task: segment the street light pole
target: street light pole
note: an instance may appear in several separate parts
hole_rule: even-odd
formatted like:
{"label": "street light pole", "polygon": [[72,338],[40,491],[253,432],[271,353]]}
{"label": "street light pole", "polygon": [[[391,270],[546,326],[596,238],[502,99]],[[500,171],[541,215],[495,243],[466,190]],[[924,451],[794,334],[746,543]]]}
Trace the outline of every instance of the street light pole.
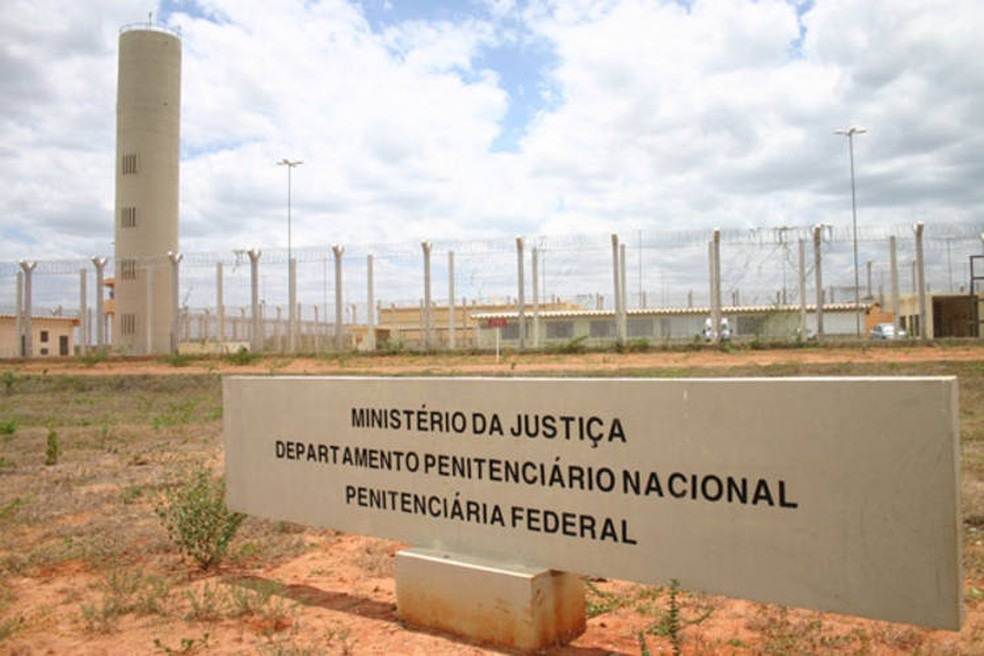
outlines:
{"label": "street light pole", "polygon": [[291,161],[285,157],[276,163],[281,166],[287,166],[288,178],[287,208],[288,214],[288,263],[292,258],[291,212],[291,177],[292,169],[304,163],[299,160]]}
{"label": "street light pole", "polygon": [[853,127],[838,129],[833,133],[848,137],[851,180],[852,216],[853,236],[853,253],[854,273],[855,305],[856,334],[859,339],[861,335],[860,310],[859,275],[856,197],[855,168],[853,150],[853,137],[857,134],[865,134],[866,128]]}

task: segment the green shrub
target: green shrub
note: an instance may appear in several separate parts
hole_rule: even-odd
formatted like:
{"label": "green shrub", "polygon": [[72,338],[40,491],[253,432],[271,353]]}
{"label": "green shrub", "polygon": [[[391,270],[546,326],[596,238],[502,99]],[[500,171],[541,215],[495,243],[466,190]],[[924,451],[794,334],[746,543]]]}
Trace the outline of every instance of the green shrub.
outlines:
{"label": "green shrub", "polygon": [[14,372],[10,370],[6,370],[3,375],[3,379],[5,392],[6,395],[10,395],[12,393],[14,384],[16,380],[16,376]]}
{"label": "green shrub", "polygon": [[391,355],[403,353],[405,351],[406,347],[405,341],[401,338],[394,339],[388,338],[381,343],[380,343],[377,350],[384,354]]}
{"label": "green shrub", "polygon": [[203,569],[208,569],[216,565],[221,560],[240,525],[245,520],[245,515],[228,511],[225,500],[225,484],[223,479],[214,480],[204,466],[200,466],[187,476],[185,481],[165,494],[155,507],[155,511],[166,529],[170,538],[182,554],[192,559]]}
{"label": "green shrub", "polygon": [[47,466],[52,466],[58,463],[61,450],[58,433],[53,428],[49,428],[47,436],[45,456],[44,464]]}
{"label": "green shrub", "polygon": [[13,636],[24,624],[24,617],[15,617],[0,620],[0,642],[2,642],[9,637]]}
{"label": "green shrub", "polygon": [[98,349],[96,350],[92,350],[87,353],[80,356],[78,358],[82,365],[88,368],[91,368],[100,363],[107,361],[109,357],[109,355],[105,349]]}
{"label": "green shrub", "polygon": [[16,419],[10,419],[6,420],[0,421],[0,434],[8,441],[11,436],[16,432],[18,425]]}
{"label": "green shrub", "polygon": [[565,354],[578,354],[586,352],[587,348],[585,343],[587,339],[587,335],[581,335],[556,346],[555,351],[556,353]]}
{"label": "green shrub", "polygon": [[167,364],[169,364],[174,367],[185,367],[193,360],[188,354],[176,353],[171,353],[162,357],[162,361]]}
{"label": "green shrub", "polygon": [[226,360],[233,365],[242,366],[250,365],[257,360],[260,356],[252,352],[244,346],[241,346],[236,352],[226,356]]}

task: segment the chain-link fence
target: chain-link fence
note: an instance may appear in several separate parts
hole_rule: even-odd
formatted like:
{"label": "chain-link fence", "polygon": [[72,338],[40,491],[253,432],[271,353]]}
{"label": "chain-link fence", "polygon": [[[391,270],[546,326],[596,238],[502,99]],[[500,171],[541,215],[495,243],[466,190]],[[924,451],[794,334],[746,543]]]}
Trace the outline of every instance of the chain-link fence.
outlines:
{"label": "chain-link fence", "polygon": [[[432,307],[447,307],[452,296],[455,308],[516,306],[521,294],[553,307],[611,310],[615,307],[615,271],[611,234],[554,235],[465,241],[431,240],[427,258],[422,243],[324,246],[292,250],[296,265],[295,304],[291,304],[287,250],[261,248],[255,267],[257,313],[253,313],[253,267],[247,249],[207,253],[185,253],[180,262],[176,326],[179,342],[216,341],[250,344],[255,348],[308,351],[351,346],[350,334],[354,326],[384,326],[385,310],[422,307],[426,296]],[[801,276],[809,280],[805,302],[815,303],[813,226],[783,226],[770,228],[720,230],[720,301],[727,307],[800,305]],[[708,246],[713,230],[639,231],[620,234],[624,309],[708,307],[712,305]],[[820,247],[825,303],[853,302],[855,297],[882,302],[891,285],[890,238],[895,238],[899,293],[914,294],[918,288],[913,225],[859,227],[856,237],[851,227],[820,226]],[[98,343],[96,267],[91,260],[39,260],[31,271],[31,315],[83,318],[73,334],[77,350]],[[971,256],[984,253],[984,224],[926,224],[923,234],[925,287],[930,294],[971,294]],[[0,262],[0,313],[10,318],[24,313],[24,263]],[[135,275],[110,258],[104,269],[107,280]],[[153,264],[130,259],[140,271]],[[474,345],[463,334],[458,346]],[[107,347],[112,331],[104,325]],[[15,355],[9,346],[1,355]],[[801,263],[800,241],[806,254]]]}

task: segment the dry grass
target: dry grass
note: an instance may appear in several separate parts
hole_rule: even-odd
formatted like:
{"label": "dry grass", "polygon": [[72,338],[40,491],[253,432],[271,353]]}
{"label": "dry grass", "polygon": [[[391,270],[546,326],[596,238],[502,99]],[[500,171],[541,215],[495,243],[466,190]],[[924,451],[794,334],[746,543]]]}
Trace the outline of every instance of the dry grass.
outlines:
{"label": "dry grass", "polygon": [[[189,622],[185,635],[195,649],[210,640],[201,623],[236,620],[253,622],[282,637],[294,629],[296,610],[279,595],[277,584],[236,577],[236,572],[289,560],[305,553],[316,541],[330,542],[330,532],[287,523],[248,519],[231,546],[226,570],[204,580],[189,573],[153,512],[153,504],[167,484],[199,462],[218,471],[221,465],[221,378],[209,373],[148,376],[25,375],[1,371],[6,386],[0,390],[0,650],[22,632],[52,622],[51,615],[70,611],[82,633],[102,634],[120,631],[126,618],[149,616]],[[724,369],[673,369],[675,376],[952,375],[959,376],[963,476],[964,554],[969,606],[984,603],[984,362],[969,362],[740,366]],[[923,633],[908,627],[878,624],[846,631],[829,627],[820,614],[762,606],[742,624],[731,642],[707,642],[698,623],[686,629],[687,644],[697,651],[752,649],[755,653],[956,653],[981,646],[984,628],[975,628],[950,646],[926,643]],[[14,577],[48,582],[62,573],[82,574],[90,581],[88,588],[65,590],[54,606],[33,613],[13,612],[18,600],[8,584]],[[663,611],[666,591],[633,587],[598,600],[602,612],[636,613],[650,627]],[[393,577],[395,543],[381,540],[370,543],[351,558],[369,577]],[[61,449],[58,465],[44,466],[46,437],[51,428],[58,432]],[[684,597],[685,617],[715,610],[713,603],[692,595]],[[666,377],[668,370],[624,369],[604,374]],[[336,644],[350,650],[351,642],[343,626],[329,630]],[[272,642],[278,653],[291,653],[291,642]],[[176,650],[183,644],[173,635],[161,645]]]}

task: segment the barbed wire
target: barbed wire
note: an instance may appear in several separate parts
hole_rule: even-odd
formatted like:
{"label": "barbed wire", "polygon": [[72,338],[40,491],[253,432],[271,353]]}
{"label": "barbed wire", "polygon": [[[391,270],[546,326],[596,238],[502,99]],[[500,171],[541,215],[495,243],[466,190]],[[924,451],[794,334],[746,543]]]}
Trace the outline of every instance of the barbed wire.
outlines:
{"label": "barbed wire", "polygon": [[[813,240],[814,225],[785,225],[776,227],[730,228],[720,230],[721,244],[726,247],[756,247],[794,243],[801,239],[809,243]],[[692,247],[704,244],[713,239],[714,229],[687,230],[631,230],[619,236],[622,242],[643,250]],[[535,248],[543,252],[606,251],[610,248],[610,233],[597,232],[562,235],[538,235],[523,237],[527,250]],[[944,250],[955,243],[981,240],[984,224],[958,223],[933,223],[925,225],[924,246],[927,250]],[[454,252],[466,256],[490,255],[516,252],[516,238],[494,237],[468,240],[431,240],[432,253]],[[421,243],[343,244],[343,259],[363,258],[369,255],[382,259],[416,259],[422,257]],[[182,267],[213,267],[220,263],[231,266],[249,265],[248,248],[223,251],[182,253]],[[914,239],[913,224],[858,226],[857,241],[863,243],[886,241],[893,236],[902,241]],[[94,268],[90,258],[37,260],[34,272],[40,275],[69,275]],[[334,260],[333,245],[293,248],[292,254],[299,264]],[[835,244],[854,242],[853,227],[824,224],[821,229],[824,243]],[[263,264],[287,264],[289,250],[282,248],[261,249],[260,257]],[[21,268],[19,262],[0,262],[0,275],[15,275]],[[168,254],[137,258],[141,265],[166,262]],[[107,276],[113,269],[113,257],[108,255]]]}

